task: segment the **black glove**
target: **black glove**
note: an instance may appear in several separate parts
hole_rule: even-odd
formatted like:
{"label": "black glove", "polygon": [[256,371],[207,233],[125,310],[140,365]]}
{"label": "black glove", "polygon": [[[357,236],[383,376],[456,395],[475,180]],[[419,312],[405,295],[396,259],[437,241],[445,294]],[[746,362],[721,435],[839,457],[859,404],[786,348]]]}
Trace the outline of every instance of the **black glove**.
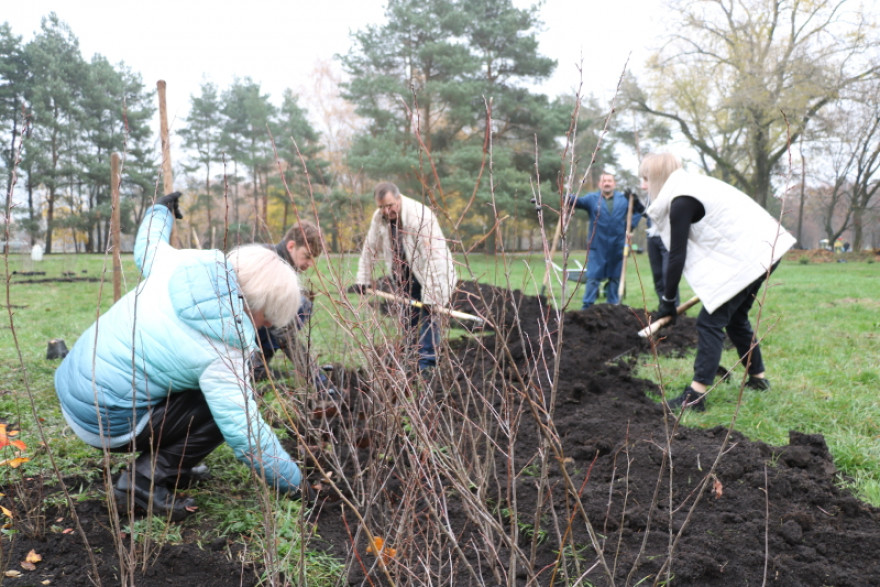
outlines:
{"label": "black glove", "polygon": [[652,322],[656,322],[660,318],[666,317],[670,318],[669,324],[674,324],[676,321],[678,313],[675,304],[675,300],[668,300],[662,295],[660,301],[657,311],[652,314]]}
{"label": "black glove", "polygon": [[309,505],[315,502],[318,496],[316,491],[310,486],[307,480],[304,477],[299,487],[287,493],[287,497],[294,500],[300,500],[305,505]]}
{"label": "black glove", "polygon": [[181,192],[172,192],[156,200],[156,205],[160,205],[164,206],[174,213],[175,218],[182,219],[183,215],[179,207],[179,199],[182,195]]}

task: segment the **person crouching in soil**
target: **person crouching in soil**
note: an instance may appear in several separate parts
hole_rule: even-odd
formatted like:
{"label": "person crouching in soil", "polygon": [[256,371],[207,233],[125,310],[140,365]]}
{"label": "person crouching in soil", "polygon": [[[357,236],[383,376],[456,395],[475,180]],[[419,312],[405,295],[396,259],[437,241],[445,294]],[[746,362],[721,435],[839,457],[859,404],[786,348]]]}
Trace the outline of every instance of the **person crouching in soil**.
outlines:
{"label": "person crouching in soil", "polygon": [[762,283],[778,264],[783,255],[794,245],[795,239],[767,212],[749,196],[720,180],[685,171],[676,157],[668,153],[648,155],[640,165],[641,187],[649,193],[652,202],[645,212],[655,224],[669,253],[665,290],[652,321],[668,315],[674,321],[677,316],[675,298],[682,274],[701,301],[702,308],[697,319],[698,342],[692,381],[679,396],[667,403],[672,408],[687,407],[699,411],[705,410],[705,397],[717,374],[726,330],[748,372],[747,387],[764,391],[770,389],[760,347],[755,339],[748,315]]}
{"label": "person crouching in soil", "polygon": [[301,300],[297,272],[273,251],[257,244],[238,247],[226,256],[219,250],[176,250],[168,244],[174,217],[181,218],[178,192],[161,197],[146,213],[136,238],[134,258],[145,279],[135,289],[124,296],[80,336],[55,373],[55,387],[65,419],[77,435],[89,445],[114,452],[139,452],[131,469],[122,472],[114,484],[114,495],[121,506],[139,506],[178,521],[196,509],[193,498],[177,498],[175,488],[208,475],[202,460],[225,440],[239,460],[249,465],[271,488],[295,498],[310,492],[297,465],[262,418],[253,397],[246,360],[255,348],[256,328],[293,322]]}

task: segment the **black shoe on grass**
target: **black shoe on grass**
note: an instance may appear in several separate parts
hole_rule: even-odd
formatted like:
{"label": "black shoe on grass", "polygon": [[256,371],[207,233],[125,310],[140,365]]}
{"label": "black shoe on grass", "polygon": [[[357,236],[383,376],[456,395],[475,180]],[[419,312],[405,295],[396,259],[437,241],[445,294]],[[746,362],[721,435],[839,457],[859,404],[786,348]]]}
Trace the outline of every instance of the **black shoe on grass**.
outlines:
{"label": "black shoe on grass", "polygon": [[688,385],[680,396],[668,402],[669,407],[674,411],[680,408],[688,408],[692,410],[701,412],[705,411],[705,395],[698,392]]}
{"label": "black shoe on grass", "polygon": [[769,391],[771,387],[770,381],[768,379],[751,376],[750,375],[746,383],[746,387],[756,390],[761,391]]}

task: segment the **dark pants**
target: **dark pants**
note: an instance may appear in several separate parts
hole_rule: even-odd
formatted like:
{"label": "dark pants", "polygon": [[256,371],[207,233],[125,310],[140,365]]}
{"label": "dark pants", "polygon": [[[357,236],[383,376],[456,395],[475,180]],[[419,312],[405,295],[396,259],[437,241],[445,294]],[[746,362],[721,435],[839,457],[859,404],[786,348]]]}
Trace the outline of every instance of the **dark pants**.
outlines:
{"label": "dark pants", "polygon": [[130,445],[113,449],[113,452],[128,452],[135,451],[140,453],[135,462],[135,470],[139,474],[153,479],[156,485],[175,481],[180,471],[187,471],[202,461],[225,440],[216,424],[205,399],[200,389],[170,394],[166,401],[152,408],[149,422]]}
{"label": "dark pants", "polygon": [[725,331],[734,345],[743,364],[751,375],[762,373],[765,369],[759,345],[753,340],[754,336],[748,315],[766,275],[761,277],[741,291],[710,314],[703,307],[697,319],[698,346],[694,366],[694,381],[711,386],[717,373],[723,349]]}
{"label": "dark pants", "polygon": [[[647,251],[652,273],[654,288],[659,301],[665,293],[665,278],[668,268],[668,261],[669,253],[659,236],[647,237]],[[680,303],[680,293],[676,289],[675,302],[676,308]]]}

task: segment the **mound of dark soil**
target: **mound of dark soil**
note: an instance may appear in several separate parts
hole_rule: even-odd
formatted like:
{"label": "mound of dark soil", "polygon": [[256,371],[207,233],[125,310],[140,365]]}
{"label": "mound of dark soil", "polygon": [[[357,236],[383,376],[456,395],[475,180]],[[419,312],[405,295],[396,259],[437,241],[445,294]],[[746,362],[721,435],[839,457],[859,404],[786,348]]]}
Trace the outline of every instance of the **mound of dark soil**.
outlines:
{"label": "mound of dark soil", "polygon": [[[658,584],[670,573],[672,586],[772,585],[876,585],[880,574],[880,512],[837,488],[836,469],[822,437],[791,432],[789,445],[773,447],[718,428],[706,430],[683,427],[654,398],[657,385],[632,375],[633,356],[652,348],[635,333],[644,326],[645,315],[625,306],[597,305],[587,311],[558,314],[539,299],[471,282],[463,285],[455,307],[487,318],[493,326],[483,336],[465,338],[453,344],[457,374],[441,370],[432,384],[439,402],[451,410],[469,404],[452,379],[466,372],[470,394],[486,388],[499,413],[520,401],[514,446],[498,450],[496,472],[527,470],[541,449],[551,444],[561,451],[543,486],[517,475],[515,485],[518,512],[551,511],[555,520],[572,520],[565,542],[584,546],[579,584],[606,585]],[[509,561],[510,546],[486,537],[455,495],[449,493],[441,507],[453,541],[440,557],[423,561],[427,568],[443,565],[474,570],[456,575],[455,585],[564,584],[554,570],[562,537],[551,535],[535,544],[535,569],[518,569],[516,577],[505,577],[503,565],[487,564],[486,551],[494,552],[497,561]],[[183,544],[165,547],[151,566],[137,578],[136,585],[255,585],[255,571],[233,562],[226,540],[210,545]],[[45,555],[37,570],[5,581],[5,585],[36,585],[47,579],[54,585],[90,585],[88,556],[79,533],[48,532],[44,541],[3,538],[2,549],[7,567],[15,570],[31,548]],[[321,541],[312,544],[347,561],[349,585],[388,585],[388,577],[367,552],[365,541],[352,541],[357,520],[341,501],[325,494],[313,515]],[[78,504],[78,514],[106,585],[119,585],[117,555],[111,538],[105,504],[93,501]],[[657,353],[686,353],[696,343],[692,318],[682,317],[656,344]],[[370,400],[359,392],[358,373],[336,373],[337,382],[349,392],[349,406],[333,418],[355,420]],[[373,467],[367,445],[354,443],[345,474],[354,480]],[[409,496],[407,483],[390,479],[383,487],[390,513]],[[74,527],[69,514],[51,511],[46,520],[56,527]],[[423,584],[424,577],[398,575],[396,584]],[[504,479],[499,479],[499,491],[486,499],[504,501]],[[569,483],[575,486],[583,511],[574,506]],[[496,389],[513,390],[513,396],[492,395]],[[519,546],[527,550],[534,544],[524,539]],[[552,382],[558,356],[558,377]],[[425,504],[433,512],[438,504]]]}
{"label": "mound of dark soil", "polygon": [[[638,352],[651,352],[650,343],[636,334],[645,324],[644,313],[625,306],[597,305],[588,310],[558,314],[536,298],[479,284],[463,284],[455,308],[490,319],[495,333],[476,344],[469,338],[455,347],[472,380],[494,386],[499,378],[525,379],[528,386],[540,385],[544,398],[552,396],[549,380],[541,381],[542,364],[552,373],[548,358],[559,354],[559,369],[552,418],[571,475],[576,473],[585,517],[590,520],[602,546],[602,558],[586,555],[584,585],[631,585],[647,577],[645,585],[663,582],[668,567],[672,585],[715,586],[744,585],[876,585],[880,563],[865,554],[880,549],[880,512],[837,487],[836,469],[822,436],[791,432],[789,445],[774,448],[723,428],[695,429],[680,426],[655,398],[657,385],[631,375],[632,359]],[[539,418],[518,420],[514,469],[528,468],[543,440]],[[351,528],[341,529],[335,507],[326,503],[317,527],[329,550],[350,558]],[[657,353],[680,355],[695,347],[694,318],[683,317],[656,342]],[[571,526],[575,544],[592,543],[580,514],[566,509],[562,468],[551,468],[549,481],[558,516],[570,516],[582,523]],[[558,558],[558,543],[551,539],[538,546],[536,569],[518,575],[518,584],[551,584],[551,569]],[[450,499],[446,511],[463,545],[475,539],[473,522]],[[533,511],[548,499],[517,481],[517,506],[520,512]],[[350,576],[351,584],[385,584],[382,574],[354,564]],[[499,366],[480,354],[498,349],[497,339],[504,337],[512,365]],[[556,334],[563,329],[563,344],[556,350]],[[487,569],[483,584],[497,584]],[[506,466],[507,453],[499,455],[499,470]],[[478,567],[476,555],[469,562]],[[368,559],[361,546],[359,556]]]}

